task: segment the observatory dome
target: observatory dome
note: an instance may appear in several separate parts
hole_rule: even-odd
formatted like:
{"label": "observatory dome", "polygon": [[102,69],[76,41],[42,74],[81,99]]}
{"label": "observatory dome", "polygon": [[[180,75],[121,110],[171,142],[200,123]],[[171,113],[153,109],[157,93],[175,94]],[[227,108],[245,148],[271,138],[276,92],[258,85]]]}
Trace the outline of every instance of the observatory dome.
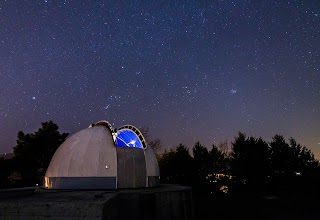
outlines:
{"label": "observatory dome", "polygon": [[126,125],[117,129],[113,128],[109,122],[103,120],[91,125],[87,128],[83,129],[67,138],[59,147],[52,158],[44,178],[44,186],[48,189],[107,189],[130,188],[153,187],[159,185],[159,169],[157,160],[151,147],[148,147],[142,134],[134,125]]}

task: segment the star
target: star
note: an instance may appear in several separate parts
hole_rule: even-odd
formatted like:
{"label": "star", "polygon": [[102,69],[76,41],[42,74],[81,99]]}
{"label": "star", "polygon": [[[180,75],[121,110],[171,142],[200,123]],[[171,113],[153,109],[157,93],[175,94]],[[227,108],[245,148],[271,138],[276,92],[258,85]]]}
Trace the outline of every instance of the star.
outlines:
{"label": "star", "polygon": [[[66,133],[77,130],[87,123],[88,118],[100,120],[111,118],[113,124],[133,123],[139,126],[153,127],[153,137],[161,139],[164,145],[170,147],[179,140],[191,148],[196,138],[208,147],[212,145],[211,141],[232,140],[239,131],[263,137],[272,137],[272,131],[294,137],[301,137],[303,144],[315,151],[315,155],[320,158],[320,150],[316,133],[320,130],[320,118],[317,113],[320,109],[320,90],[319,45],[320,15],[316,1],[292,1],[288,4],[275,4],[276,1],[264,1],[263,5],[248,1],[203,1],[144,1],[136,5],[134,1],[114,1],[100,0],[96,4],[89,1],[59,1],[42,0],[38,1],[21,1],[17,4],[12,4],[8,1],[0,1],[1,16],[5,19],[0,29],[0,92],[7,95],[0,96],[0,119],[6,117],[4,121],[0,121],[0,129],[8,127],[6,133],[0,132],[0,151],[10,151],[16,143],[16,132],[21,129],[27,129],[25,121],[32,126],[53,118]],[[212,133],[219,126],[220,132]],[[57,16],[65,19],[50,19]],[[288,13],[283,17],[283,10]],[[184,128],[182,133],[176,132]]]}
{"label": "star", "polygon": [[110,104],[108,104],[103,108],[106,110],[109,108]]}

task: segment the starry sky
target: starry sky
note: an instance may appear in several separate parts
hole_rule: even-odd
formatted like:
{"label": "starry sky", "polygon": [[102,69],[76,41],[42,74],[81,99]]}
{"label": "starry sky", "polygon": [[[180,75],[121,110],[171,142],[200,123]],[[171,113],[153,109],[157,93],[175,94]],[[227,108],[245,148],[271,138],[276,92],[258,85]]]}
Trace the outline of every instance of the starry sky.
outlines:
{"label": "starry sky", "polygon": [[11,152],[16,142],[17,132],[34,133],[43,122],[51,120],[59,126],[60,132],[74,133],[100,120],[107,120],[117,128],[126,124],[132,124],[139,128],[148,128],[150,136],[160,139],[164,147],[170,148],[182,142],[190,149],[197,140],[207,147],[226,141],[230,144],[239,131],[269,141],[276,134],[281,134],[287,139],[292,136],[301,144],[309,148],[320,160],[320,2],[315,0],[211,0],[201,0],[119,1],[53,0],[0,0],[0,153]]}

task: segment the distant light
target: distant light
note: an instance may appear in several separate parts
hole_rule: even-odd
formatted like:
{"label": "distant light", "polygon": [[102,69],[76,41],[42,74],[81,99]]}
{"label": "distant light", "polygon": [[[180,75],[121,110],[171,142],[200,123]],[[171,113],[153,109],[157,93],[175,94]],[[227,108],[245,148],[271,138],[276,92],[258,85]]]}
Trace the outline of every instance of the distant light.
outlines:
{"label": "distant light", "polygon": [[301,173],[299,172],[295,172],[296,177],[297,176],[301,176]]}
{"label": "distant light", "polygon": [[109,166],[107,165],[104,167],[107,169],[109,169]]}

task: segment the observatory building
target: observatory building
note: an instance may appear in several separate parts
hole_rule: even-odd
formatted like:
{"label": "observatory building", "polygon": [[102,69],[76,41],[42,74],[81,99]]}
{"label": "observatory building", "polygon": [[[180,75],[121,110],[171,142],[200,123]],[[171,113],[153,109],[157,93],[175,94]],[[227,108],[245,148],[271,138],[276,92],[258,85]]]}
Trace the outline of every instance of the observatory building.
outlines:
{"label": "observatory building", "polygon": [[195,217],[191,187],[167,184],[160,184],[158,163],[152,148],[148,147],[142,134],[137,128],[131,125],[123,126],[117,129],[113,128],[108,121],[99,121],[68,137],[59,147],[52,158],[45,175],[43,187],[35,189],[31,187],[13,189],[5,189],[0,192],[0,219],[76,219],[106,219],[113,220],[132,219],[156,219],[195,220]]}
{"label": "observatory building", "polygon": [[44,178],[44,187],[48,189],[116,189],[135,188],[154,187],[159,185],[159,168],[158,163],[152,148],[147,146],[146,142],[141,132],[134,125],[126,125],[117,129],[113,128],[108,121],[103,120],[91,125],[87,128],[83,129],[67,138],[56,151],[49,165]]}

